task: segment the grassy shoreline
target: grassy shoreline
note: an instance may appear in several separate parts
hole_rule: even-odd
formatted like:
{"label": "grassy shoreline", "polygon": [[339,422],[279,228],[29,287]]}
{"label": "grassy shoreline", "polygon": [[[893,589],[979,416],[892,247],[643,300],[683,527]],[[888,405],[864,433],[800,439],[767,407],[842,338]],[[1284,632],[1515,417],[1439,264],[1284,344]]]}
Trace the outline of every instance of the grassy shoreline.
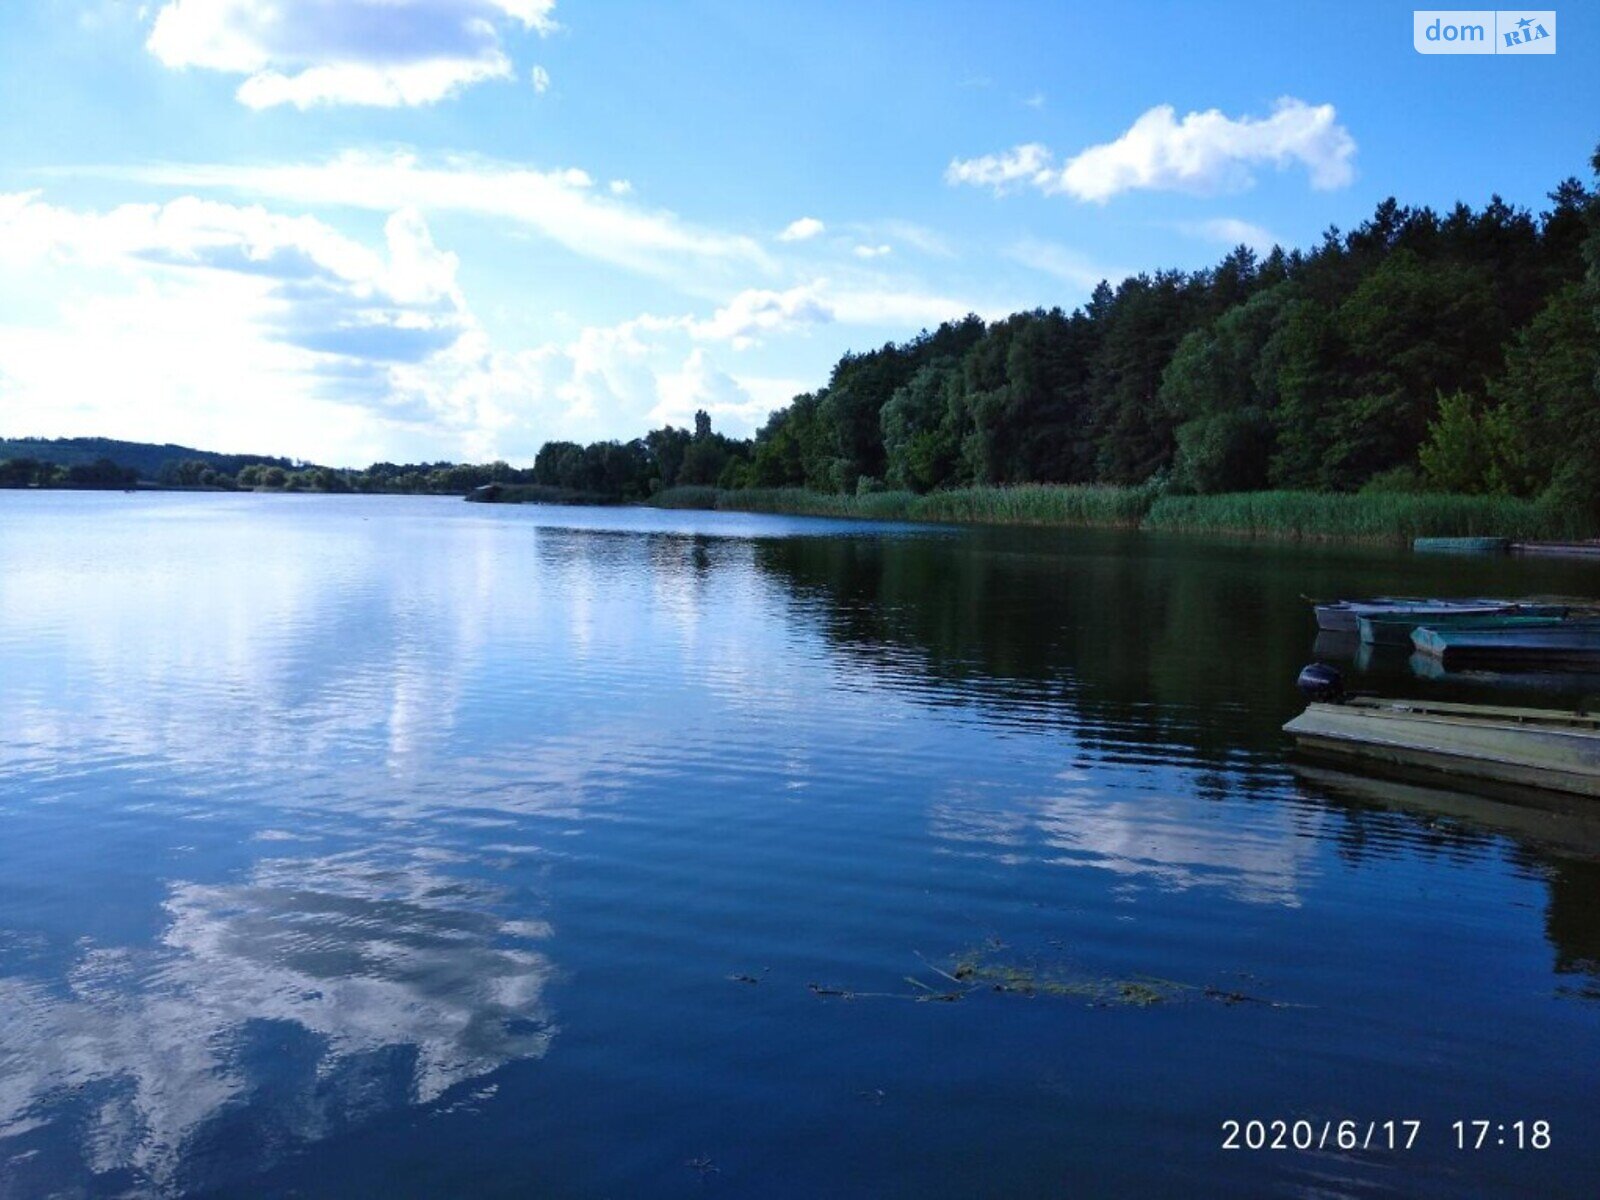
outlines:
{"label": "grassy shoreline", "polygon": [[1152,499],[1146,489],[1099,486],[1020,485],[1013,487],[978,487],[917,494],[901,490],[855,495],[820,493],[797,488],[724,490],[711,487],[678,487],[661,492],[648,503],[660,508],[705,509],[921,522],[1137,528]]}
{"label": "grassy shoreline", "polygon": [[649,502],[661,508],[718,510],[939,523],[1115,528],[1298,541],[1341,541],[1404,545],[1421,536],[1488,536],[1527,540],[1556,540],[1592,536],[1596,531],[1573,515],[1533,501],[1504,497],[1433,494],[1354,494],[1265,492],[1196,496],[1163,495],[1157,488],[1096,485],[1021,485],[1013,487],[978,487],[928,493],[884,492],[855,496],[786,489],[725,490],[709,487],[680,487],[661,492]]}

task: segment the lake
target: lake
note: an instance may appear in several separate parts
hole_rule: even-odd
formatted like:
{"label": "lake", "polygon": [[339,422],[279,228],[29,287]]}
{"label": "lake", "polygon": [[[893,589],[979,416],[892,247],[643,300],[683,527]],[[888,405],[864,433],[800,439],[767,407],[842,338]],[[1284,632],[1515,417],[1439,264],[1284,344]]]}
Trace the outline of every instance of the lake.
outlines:
{"label": "lake", "polygon": [[[1307,594],[1600,594],[1600,563],[1429,558],[1362,549],[1280,547],[1100,531],[958,530],[712,513],[484,506],[426,497],[0,493],[0,1195],[765,1197],[1593,1195],[1600,1170],[1600,835],[1595,820],[1295,768],[1279,727],[1300,708],[1293,677],[1313,653]],[[1420,1124],[1407,1148],[1224,1149],[1225,1121]],[[1552,681],[1414,680],[1402,661],[1372,663],[1367,685],[1437,695],[1554,695]],[[1482,1149],[1456,1149],[1455,1121],[1495,1123]],[[1517,1123],[1549,1122],[1548,1149],[1513,1148]]]}

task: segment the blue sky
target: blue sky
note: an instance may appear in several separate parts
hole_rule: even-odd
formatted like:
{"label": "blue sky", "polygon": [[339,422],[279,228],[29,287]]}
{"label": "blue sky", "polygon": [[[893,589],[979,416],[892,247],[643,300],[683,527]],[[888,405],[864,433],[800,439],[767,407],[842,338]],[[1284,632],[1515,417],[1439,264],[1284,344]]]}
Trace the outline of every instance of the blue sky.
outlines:
{"label": "blue sky", "polygon": [[0,434],[109,435],[358,464],[377,459],[502,457],[525,463],[547,438],[627,437],[705,406],[724,430],[746,434],[796,391],[818,386],[839,353],[909,336],[950,316],[1082,303],[1096,280],[1162,267],[1201,268],[1237,243],[1311,245],[1329,225],[1355,225],[1385,196],[1442,206],[1500,195],[1537,211],[1558,179],[1582,177],[1600,134],[1600,22],[1588,8],[1561,8],[1555,56],[1419,56],[1412,47],[1412,8],[1388,4],[1211,5],[595,3],[540,0],[17,0],[0,8],[0,272]]}

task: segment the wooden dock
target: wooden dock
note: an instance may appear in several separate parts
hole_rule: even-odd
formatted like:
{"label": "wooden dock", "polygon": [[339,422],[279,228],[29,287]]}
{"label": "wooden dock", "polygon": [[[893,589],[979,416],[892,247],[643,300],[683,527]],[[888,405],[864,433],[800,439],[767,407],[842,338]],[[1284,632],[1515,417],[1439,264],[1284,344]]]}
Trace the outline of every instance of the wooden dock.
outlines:
{"label": "wooden dock", "polygon": [[1341,703],[1314,702],[1284,727],[1302,752],[1333,761],[1436,773],[1454,778],[1542,788],[1600,799],[1600,716],[1550,710],[1356,697]]}

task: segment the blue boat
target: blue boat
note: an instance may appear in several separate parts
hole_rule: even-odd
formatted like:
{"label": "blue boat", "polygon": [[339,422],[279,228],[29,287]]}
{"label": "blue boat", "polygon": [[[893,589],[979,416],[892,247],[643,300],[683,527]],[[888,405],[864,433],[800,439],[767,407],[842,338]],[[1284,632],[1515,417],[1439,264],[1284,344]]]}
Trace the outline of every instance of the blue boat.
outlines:
{"label": "blue boat", "polygon": [[1418,628],[1412,636],[1415,652],[1438,659],[1446,669],[1469,666],[1500,667],[1511,665],[1540,669],[1592,669],[1600,660],[1600,619],[1589,618],[1516,628]]}
{"label": "blue boat", "polygon": [[1495,613],[1484,613],[1473,610],[1420,614],[1414,611],[1396,615],[1389,614],[1368,616],[1358,618],[1358,634],[1362,644],[1411,648],[1413,632],[1418,628],[1482,629],[1523,628],[1557,623],[1567,616],[1569,610],[1565,606],[1555,605],[1517,604]]}
{"label": "blue boat", "polygon": [[1502,537],[1418,537],[1413,540],[1413,551],[1419,553],[1492,554],[1506,554],[1510,547],[1510,539]]}
{"label": "blue boat", "polygon": [[1381,597],[1363,600],[1342,600],[1323,602],[1313,602],[1319,630],[1327,632],[1357,633],[1359,621],[1365,617],[1416,617],[1419,621],[1431,616],[1458,614],[1493,615],[1515,608],[1518,602],[1513,600],[1473,598],[1461,599],[1444,599]]}

